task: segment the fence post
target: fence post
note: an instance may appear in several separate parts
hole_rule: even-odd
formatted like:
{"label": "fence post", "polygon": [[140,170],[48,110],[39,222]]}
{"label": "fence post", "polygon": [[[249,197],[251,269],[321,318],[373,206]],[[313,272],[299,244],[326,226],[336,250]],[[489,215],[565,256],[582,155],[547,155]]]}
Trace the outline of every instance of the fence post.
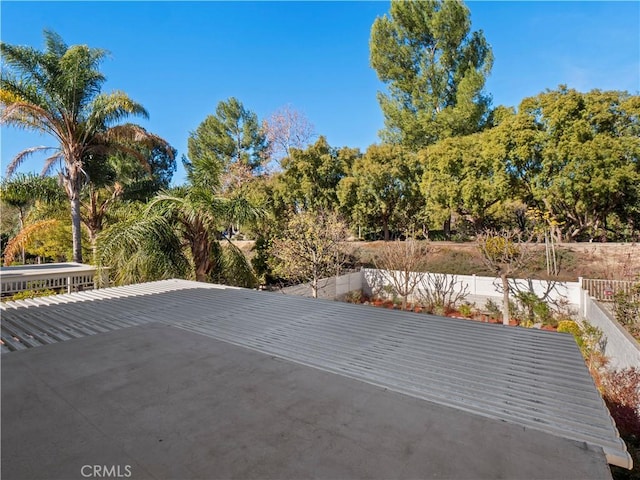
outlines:
{"label": "fence post", "polygon": [[72,278],[73,277],[69,276],[67,278],[67,293],[71,293],[72,291]]}
{"label": "fence post", "polygon": [[584,306],[585,302],[584,297],[584,292],[583,279],[582,277],[578,277],[578,282],[580,290],[579,301],[579,311],[581,314],[583,318],[584,316],[585,310]]}

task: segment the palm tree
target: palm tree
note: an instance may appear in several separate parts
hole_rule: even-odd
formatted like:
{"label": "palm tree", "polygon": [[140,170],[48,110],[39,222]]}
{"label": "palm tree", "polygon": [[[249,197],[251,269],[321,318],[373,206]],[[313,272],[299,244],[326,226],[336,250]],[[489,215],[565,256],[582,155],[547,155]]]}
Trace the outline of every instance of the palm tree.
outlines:
{"label": "palm tree", "polygon": [[144,162],[144,158],[128,145],[132,140],[153,145],[162,144],[168,146],[165,141],[136,125],[119,123],[131,114],[148,118],[148,112],[122,92],[100,93],[106,78],[97,68],[108,52],[83,45],[67,46],[58,34],[45,30],[44,34],[46,49],[42,52],[26,46],[18,46],[0,43],[0,50],[5,66],[0,75],[0,104],[2,108],[0,115],[0,123],[49,134],[59,143],[56,147],[41,146],[29,148],[21,152],[8,164],[6,174],[9,178],[21,163],[29,156],[38,151],[52,151],[51,155],[45,160],[43,174],[47,173],[59,162],[61,179],[70,203],[73,245],[73,260],[82,263],[80,197],[81,189],[90,179],[84,167],[87,162],[96,157],[107,158],[107,154],[117,150],[122,150],[135,156]]}
{"label": "palm tree", "polygon": [[243,253],[227,238],[220,233],[231,222],[243,223],[254,220],[260,213],[244,197],[226,198],[216,196],[211,190],[190,186],[177,188],[159,194],[137,215],[109,227],[99,236],[98,249],[99,264],[110,268],[115,274],[115,283],[130,283],[182,276],[188,276],[202,282],[210,281],[241,286],[254,286],[255,277],[250,266]]}
{"label": "palm tree", "polygon": [[145,162],[141,165],[139,159],[124,153],[109,156],[106,160],[101,157],[95,157],[85,164],[85,169],[91,180],[83,189],[81,195],[81,221],[87,229],[94,260],[96,259],[96,244],[97,236],[112,219],[114,210],[124,202],[131,201],[147,201],[162,189],[169,187],[170,177],[175,169],[175,149],[157,148],[153,149],[143,148],[139,145],[132,144],[130,148],[138,150],[144,156]]}

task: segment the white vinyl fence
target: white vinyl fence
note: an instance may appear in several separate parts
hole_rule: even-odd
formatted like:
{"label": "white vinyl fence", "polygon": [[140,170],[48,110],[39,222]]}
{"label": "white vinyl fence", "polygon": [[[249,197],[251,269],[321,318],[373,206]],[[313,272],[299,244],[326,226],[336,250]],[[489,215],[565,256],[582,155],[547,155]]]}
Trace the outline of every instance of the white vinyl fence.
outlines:
{"label": "white vinyl fence", "polygon": [[590,324],[600,329],[603,333],[601,344],[603,352],[609,359],[609,366],[615,369],[621,369],[631,367],[635,367],[640,368],[640,344],[630,335],[628,331],[617,322],[613,317],[610,310],[591,297],[587,290],[582,290],[583,300],[581,311],[582,318],[586,319]]}
{"label": "white vinyl fence", "polygon": [[[335,300],[343,298],[347,294],[354,291],[363,290],[363,276],[361,271],[326,278],[319,281],[318,292],[318,298]],[[280,291],[285,294],[309,297],[313,296],[310,282],[283,288]]]}
{"label": "white vinyl fence", "polygon": [[[518,291],[535,293],[538,297],[553,303],[565,303],[577,309],[581,301],[581,289],[580,282],[560,282],[525,279],[509,279],[511,288]],[[429,274],[436,276],[444,276],[457,283],[457,289],[466,290],[473,299],[490,299],[502,303],[502,284],[499,278],[470,275]],[[375,269],[363,269],[364,278],[363,287],[364,293],[370,296],[379,295],[389,283],[389,275]],[[413,298],[419,298],[424,289],[424,283],[419,281]],[[421,273],[412,273],[411,276],[425,275]],[[395,276],[402,273],[394,272]]]}

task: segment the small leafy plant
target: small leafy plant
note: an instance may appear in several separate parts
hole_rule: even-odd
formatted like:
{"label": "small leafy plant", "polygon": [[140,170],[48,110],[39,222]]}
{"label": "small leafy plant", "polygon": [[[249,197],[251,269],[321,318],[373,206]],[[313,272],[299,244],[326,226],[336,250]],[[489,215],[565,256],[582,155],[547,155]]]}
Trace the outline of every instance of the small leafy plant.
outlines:
{"label": "small leafy plant", "polygon": [[10,297],[9,300],[13,301],[41,297],[53,295],[57,294],[57,292],[53,290],[49,289],[43,290],[27,290],[19,292]]}
{"label": "small leafy plant", "polygon": [[466,303],[462,303],[459,307],[459,310],[462,315],[466,317],[471,317],[471,316],[473,312],[473,305],[467,302],[464,302]]}
{"label": "small leafy plant", "polygon": [[489,314],[489,316],[493,319],[500,319],[502,315],[501,308],[492,300],[490,299],[486,301],[485,305],[485,309]]}

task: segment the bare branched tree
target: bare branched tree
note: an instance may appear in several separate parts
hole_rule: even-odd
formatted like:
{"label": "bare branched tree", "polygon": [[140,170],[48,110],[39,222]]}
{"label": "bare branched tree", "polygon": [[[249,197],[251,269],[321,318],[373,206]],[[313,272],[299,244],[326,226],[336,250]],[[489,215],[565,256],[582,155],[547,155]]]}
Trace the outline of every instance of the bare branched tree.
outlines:
{"label": "bare branched tree", "polygon": [[425,267],[427,258],[430,250],[428,246],[415,240],[405,240],[385,243],[380,252],[374,260],[375,267],[380,270],[382,274],[389,283],[396,294],[402,298],[402,310],[406,309],[408,297],[414,294],[415,289],[420,283],[423,274],[421,272]]}
{"label": "bare branched tree", "polygon": [[510,291],[509,278],[518,272],[526,268],[532,259],[534,252],[531,242],[533,238],[532,234],[525,238],[520,230],[503,230],[501,231],[487,231],[477,236],[478,247],[485,263],[501,280],[503,295],[503,304],[502,308],[503,324],[508,325],[510,320],[509,303],[509,295]]}
{"label": "bare branched tree", "polygon": [[262,126],[263,130],[266,134],[271,151],[270,152],[272,159],[279,163],[282,158],[290,156],[292,148],[304,149],[315,135],[313,124],[308,120],[304,114],[294,109],[289,105],[285,105],[274,112],[269,119],[264,121]]}
{"label": "bare branched tree", "polygon": [[458,281],[457,276],[453,275],[437,273],[424,273],[420,279],[420,293],[421,299],[427,308],[432,311],[435,308],[440,307],[445,311],[453,309],[456,305],[463,301],[469,293],[468,286]]}

